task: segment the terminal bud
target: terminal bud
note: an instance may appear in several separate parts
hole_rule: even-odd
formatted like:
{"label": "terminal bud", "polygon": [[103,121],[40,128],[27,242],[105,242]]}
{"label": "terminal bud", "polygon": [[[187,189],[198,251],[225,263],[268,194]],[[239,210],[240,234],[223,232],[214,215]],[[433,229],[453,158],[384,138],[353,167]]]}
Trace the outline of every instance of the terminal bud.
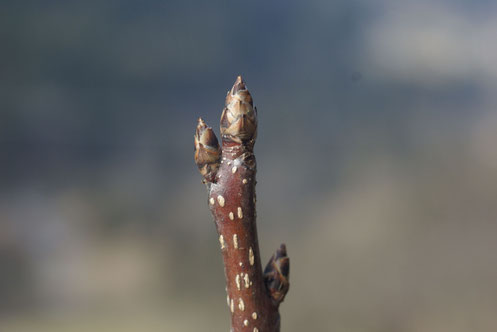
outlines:
{"label": "terminal bud", "polygon": [[254,107],[252,98],[241,76],[238,76],[233,86],[226,96],[226,103],[221,118],[220,129],[223,140],[226,139],[238,143],[243,143],[248,142],[252,144],[255,142],[257,131],[257,111]]}

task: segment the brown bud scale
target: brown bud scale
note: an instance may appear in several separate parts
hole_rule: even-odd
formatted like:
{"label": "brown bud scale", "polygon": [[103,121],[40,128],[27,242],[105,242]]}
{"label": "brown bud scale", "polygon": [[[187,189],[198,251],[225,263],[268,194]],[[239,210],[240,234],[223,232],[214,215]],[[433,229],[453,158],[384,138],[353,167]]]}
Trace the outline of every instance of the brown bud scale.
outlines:
{"label": "brown bud scale", "polygon": [[201,174],[204,178],[204,181],[213,182],[220,164],[221,156],[221,149],[212,128],[208,127],[203,120],[199,118],[194,138],[195,150],[194,158]]}
{"label": "brown bud scale", "polygon": [[239,143],[254,144],[257,132],[257,115],[256,110],[253,105],[252,97],[240,75],[236,81],[232,88],[228,93],[226,97],[225,107],[221,117],[220,128],[223,139],[230,140]]}
{"label": "brown bud scale", "polygon": [[290,264],[289,259],[286,252],[286,246],[282,243],[280,247],[276,252],[271,258],[268,263],[264,271],[264,277],[266,286],[274,302],[279,304],[279,303],[283,302],[285,296],[289,289],[289,274]]}

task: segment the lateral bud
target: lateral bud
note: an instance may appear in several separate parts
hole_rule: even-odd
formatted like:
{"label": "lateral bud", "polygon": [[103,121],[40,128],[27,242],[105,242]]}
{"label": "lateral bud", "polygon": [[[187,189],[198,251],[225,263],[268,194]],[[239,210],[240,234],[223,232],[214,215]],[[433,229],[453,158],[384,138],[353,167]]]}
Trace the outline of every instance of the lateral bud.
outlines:
{"label": "lateral bud", "polygon": [[226,97],[225,107],[222,114],[220,124],[220,129],[223,139],[227,139],[241,144],[247,142],[254,144],[257,132],[257,111],[254,107],[252,97],[245,84],[241,76],[238,76],[233,86]]}
{"label": "lateral bud", "polygon": [[203,120],[199,117],[198,123],[194,137],[195,151],[194,158],[201,174],[204,178],[204,182],[214,182],[217,171],[220,165],[221,154],[221,150],[216,136],[211,128],[207,126]]}
{"label": "lateral bud", "polygon": [[278,304],[282,302],[289,289],[289,277],[290,261],[287,255],[286,248],[285,244],[281,244],[279,249],[275,252],[269,261],[264,271],[264,280],[268,291],[274,303]]}

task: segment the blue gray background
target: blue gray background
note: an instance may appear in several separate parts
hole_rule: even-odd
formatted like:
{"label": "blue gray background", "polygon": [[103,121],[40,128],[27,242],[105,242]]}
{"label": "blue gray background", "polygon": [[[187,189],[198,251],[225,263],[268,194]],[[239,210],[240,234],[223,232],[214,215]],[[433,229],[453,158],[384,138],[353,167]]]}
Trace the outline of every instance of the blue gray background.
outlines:
{"label": "blue gray background", "polygon": [[217,130],[225,94],[239,74],[243,75],[259,109],[258,164],[258,225],[264,262],[283,240],[291,258],[291,290],[281,309],[283,331],[415,332],[420,331],[491,331],[497,329],[495,310],[497,303],[497,93],[497,5],[491,1],[405,0],[213,1],[85,1],[3,1],[0,10],[0,331],[228,331],[229,313],[226,307],[223,272],[214,225],[207,207],[206,192],[193,161],[193,132],[199,115]]}

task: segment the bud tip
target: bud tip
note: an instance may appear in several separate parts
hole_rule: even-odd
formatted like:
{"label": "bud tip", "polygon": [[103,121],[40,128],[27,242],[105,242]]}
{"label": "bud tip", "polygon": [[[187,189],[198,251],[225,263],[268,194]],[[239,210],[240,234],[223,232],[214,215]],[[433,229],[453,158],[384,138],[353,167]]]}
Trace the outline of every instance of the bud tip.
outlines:
{"label": "bud tip", "polygon": [[236,80],[231,90],[231,94],[234,95],[239,91],[247,89],[244,81],[241,75],[238,75]]}

